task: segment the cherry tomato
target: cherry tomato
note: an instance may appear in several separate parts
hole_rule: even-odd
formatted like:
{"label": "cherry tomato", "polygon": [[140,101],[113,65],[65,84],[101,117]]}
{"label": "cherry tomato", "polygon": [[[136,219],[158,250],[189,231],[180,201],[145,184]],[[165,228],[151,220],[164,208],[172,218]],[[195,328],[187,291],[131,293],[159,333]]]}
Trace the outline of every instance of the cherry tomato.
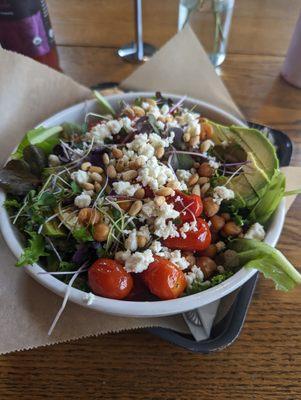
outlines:
{"label": "cherry tomato", "polygon": [[158,256],[154,256],[155,261],[150,264],[147,270],[142,273],[143,278],[146,285],[152,293],[161,299],[164,300],[174,299],[179,297],[182,294],[186,287],[186,281],[184,273],[175,265],[168,260]]}
{"label": "cherry tomato", "polygon": [[167,201],[168,203],[172,203],[174,205],[174,209],[180,212],[180,217],[183,222],[193,221],[195,217],[199,217],[203,210],[203,206],[202,201],[200,196],[193,194],[189,195],[177,190],[175,192],[175,196],[169,197]]}
{"label": "cherry tomato", "polygon": [[88,277],[89,285],[94,293],[101,296],[110,298],[115,299],[123,299],[129,294],[132,289],[133,285],[133,280],[131,275],[124,270],[122,263],[111,259],[101,258],[93,263],[88,272]]}
{"label": "cherry tomato", "polygon": [[[186,232],[186,237],[185,239],[181,237],[168,238],[163,241],[164,246],[172,249],[176,249],[192,251],[201,251],[207,249],[211,242],[211,233],[208,225],[206,221],[201,218],[197,218],[197,231],[190,231]],[[179,229],[182,227],[180,225]]]}

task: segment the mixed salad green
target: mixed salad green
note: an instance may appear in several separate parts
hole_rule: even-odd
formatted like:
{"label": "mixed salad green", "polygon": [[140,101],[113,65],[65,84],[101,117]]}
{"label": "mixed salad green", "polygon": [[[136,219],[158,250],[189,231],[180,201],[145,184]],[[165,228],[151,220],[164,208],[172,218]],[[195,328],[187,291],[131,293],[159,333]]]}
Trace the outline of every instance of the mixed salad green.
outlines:
{"label": "mixed salad green", "polygon": [[133,104],[121,103],[119,110],[115,110],[97,93],[100,113],[88,113],[82,125],[67,123],[53,127],[39,127],[28,132],[7,164],[0,172],[0,186],[7,194],[4,206],[8,211],[12,222],[24,236],[24,251],[16,266],[39,263],[48,273],[86,292],[112,298],[130,300],[170,299],[199,292],[219,284],[230,277],[241,267],[255,268],[274,281],[277,289],[290,290],[301,283],[301,275],[281,253],[263,242],[268,222],[285,194],[285,177],[281,172],[274,147],[260,131],[236,126],[225,127],[205,118],[193,109],[185,108],[185,97],[176,103],[158,93],[152,98],[137,98]]}

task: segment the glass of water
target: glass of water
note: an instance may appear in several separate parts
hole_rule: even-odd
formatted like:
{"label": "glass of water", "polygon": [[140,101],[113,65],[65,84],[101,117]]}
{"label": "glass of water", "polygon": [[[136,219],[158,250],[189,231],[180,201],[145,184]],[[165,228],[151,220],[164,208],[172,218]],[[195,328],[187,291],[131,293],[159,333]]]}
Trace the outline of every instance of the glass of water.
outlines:
{"label": "glass of water", "polygon": [[191,23],[196,33],[199,37],[213,65],[216,67],[222,64],[225,59],[229,33],[230,29],[234,4],[235,0],[179,0],[178,30],[180,31],[187,23]]}

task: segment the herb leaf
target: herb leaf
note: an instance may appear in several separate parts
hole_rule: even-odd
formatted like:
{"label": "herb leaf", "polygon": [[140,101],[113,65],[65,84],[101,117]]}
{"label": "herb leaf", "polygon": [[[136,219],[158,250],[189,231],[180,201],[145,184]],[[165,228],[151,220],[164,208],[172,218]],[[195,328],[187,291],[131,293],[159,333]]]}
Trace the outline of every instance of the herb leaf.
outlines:
{"label": "herb leaf", "polygon": [[40,235],[35,232],[28,232],[31,238],[28,242],[28,246],[25,248],[23,253],[20,258],[16,264],[16,266],[32,265],[34,263],[38,262],[39,258],[42,256],[46,256],[50,255],[45,251],[45,244],[43,236]]}
{"label": "herb leaf", "polygon": [[73,230],[72,234],[75,239],[81,242],[83,242],[94,241],[94,240],[90,232],[85,227],[81,227],[74,230]]}

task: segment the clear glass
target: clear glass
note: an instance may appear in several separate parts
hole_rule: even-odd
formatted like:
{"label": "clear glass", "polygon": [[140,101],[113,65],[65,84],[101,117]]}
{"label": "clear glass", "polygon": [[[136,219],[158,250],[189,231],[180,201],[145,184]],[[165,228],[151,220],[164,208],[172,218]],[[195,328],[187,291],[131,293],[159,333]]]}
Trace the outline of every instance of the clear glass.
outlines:
{"label": "clear glass", "polygon": [[212,63],[215,67],[219,66],[225,60],[228,40],[235,0],[179,0],[178,31],[182,30],[187,23],[191,23],[196,33],[199,37]]}

